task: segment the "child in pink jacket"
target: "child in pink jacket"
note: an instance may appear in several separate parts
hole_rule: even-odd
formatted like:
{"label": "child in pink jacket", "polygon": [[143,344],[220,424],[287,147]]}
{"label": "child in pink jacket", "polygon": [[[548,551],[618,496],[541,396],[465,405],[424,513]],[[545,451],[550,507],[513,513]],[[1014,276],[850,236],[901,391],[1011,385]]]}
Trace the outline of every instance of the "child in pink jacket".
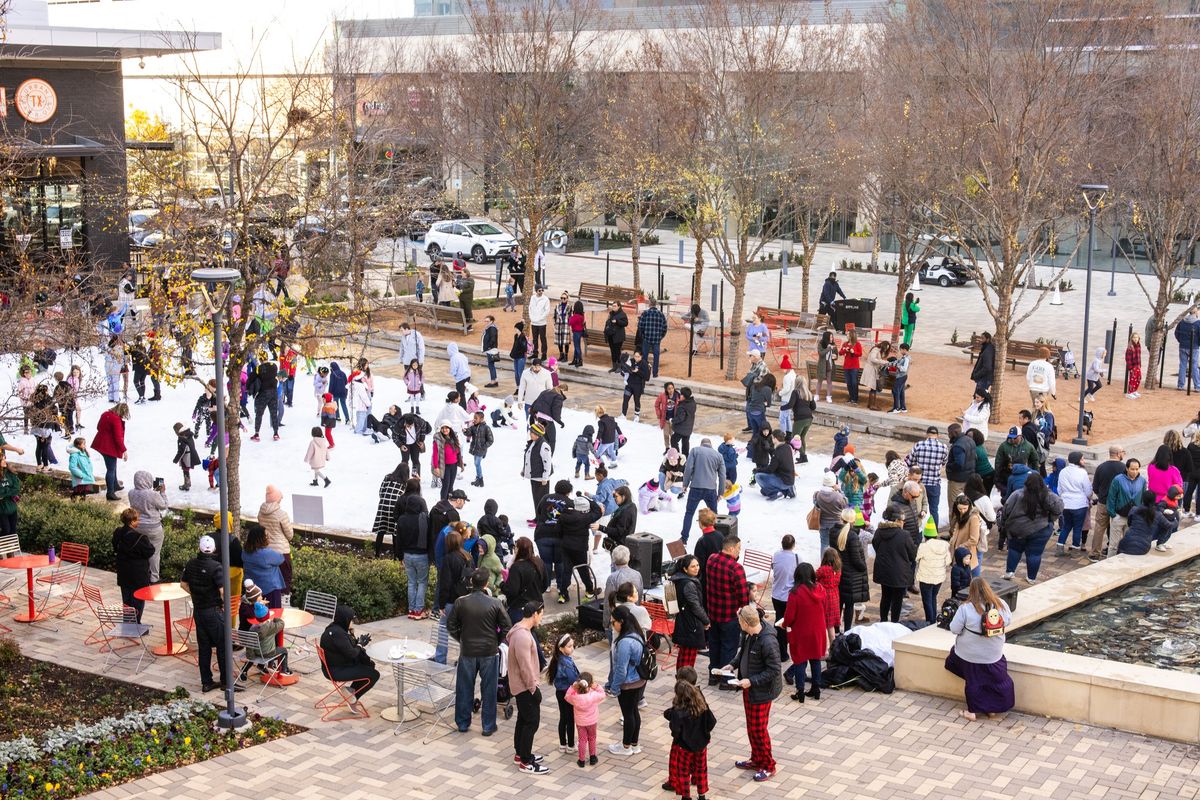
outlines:
{"label": "child in pink jacket", "polygon": [[598,721],[598,707],[605,697],[603,686],[596,683],[590,673],[585,672],[580,675],[579,680],[568,688],[564,699],[574,707],[574,716],[577,730],[578,766],[583,768],[587,762],[594,766],[598,761],[596,748]]}

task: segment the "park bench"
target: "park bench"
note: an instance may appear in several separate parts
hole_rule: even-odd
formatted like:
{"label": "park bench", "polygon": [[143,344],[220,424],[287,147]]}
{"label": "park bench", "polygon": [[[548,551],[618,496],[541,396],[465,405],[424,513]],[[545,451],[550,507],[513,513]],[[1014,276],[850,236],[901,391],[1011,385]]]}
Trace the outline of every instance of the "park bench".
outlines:
{"label": "park bench", "polygon": [[830,321],[829,315],[763,306],[759,306],[755,312],[768,327],[777,327],[810,329],[814,330],[829,326]]}
{"label": "park bench", "polygon": [[[881,369],[881,378],[879,391],[890,391],[895,381],[895,376],[885,369]],[[811,385],[816,380],[817,374],[817,363],[813,361],[805,361],[805,367],[806,375]],[[845,384],[845,376],[843,368],[841,364],[835,364],[833,368],[833,382],[836,384]],[[860,387],[860,391],[867,391],[865,387]]]}
{"label": "park bench", "polygon": [[[1008,344],[1005,362],[1009,364],[1011,369],[1017,366],[1028,366],[1031,362],[1040,358],[1040,349],[1045,348],[1050,350],[1051,355],[1049,359],[1051,364],[1057,366],[1059,359],[1059,347],[1056,342],[1033,342],[1018,340],[1010,340]],[[971,364],[976,360],[983,344],[982,337],[978,334],[972,333],[970,344],[966,349],[969,354]]]}
{"label": "park bench", "polygon": [[605,305],[614,301],[627,305],[636,304],[639,294],[635,289],[610,285],[581,282],[578,290],[577,297],[581,302]]}
{"label": "park bench", "polygon": [[430,322],[438,331],[443,326],[460,329],[464,333],[468,332],[468,327],[463,310],[460,306],[445,306],[429,303],[420,303],[415,301],[407,301],[404,305],[405,309],[415,322]]}

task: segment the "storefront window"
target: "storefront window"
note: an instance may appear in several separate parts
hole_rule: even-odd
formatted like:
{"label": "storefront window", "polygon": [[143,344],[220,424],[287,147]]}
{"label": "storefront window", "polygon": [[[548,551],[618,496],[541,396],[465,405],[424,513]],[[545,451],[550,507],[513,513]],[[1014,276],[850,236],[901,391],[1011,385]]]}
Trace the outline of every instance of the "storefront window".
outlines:
{"label": "storefront window", "polygon": [[57,254],[67,241],[76,252],[84,246],[84,186],[80,178],[81,169],[78,160],[45,159],[31,163],[29,169],[3,189],[3,252],[10,258],[21,252],[36,255]]}

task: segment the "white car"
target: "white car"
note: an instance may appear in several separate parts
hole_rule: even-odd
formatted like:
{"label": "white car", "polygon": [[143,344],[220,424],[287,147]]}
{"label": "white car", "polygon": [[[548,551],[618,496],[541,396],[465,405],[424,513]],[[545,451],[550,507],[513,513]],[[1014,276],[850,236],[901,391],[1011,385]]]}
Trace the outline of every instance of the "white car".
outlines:
{"label": "white car", "polygon": [[444,253],[452,255],[461,252],[479,264],[499,256],[507,256],[518,243],[513,236],[490,220],[482,218],[470,218],[461,220],[444,220],[433,223],[425,237],[427,254],[434,258]]}

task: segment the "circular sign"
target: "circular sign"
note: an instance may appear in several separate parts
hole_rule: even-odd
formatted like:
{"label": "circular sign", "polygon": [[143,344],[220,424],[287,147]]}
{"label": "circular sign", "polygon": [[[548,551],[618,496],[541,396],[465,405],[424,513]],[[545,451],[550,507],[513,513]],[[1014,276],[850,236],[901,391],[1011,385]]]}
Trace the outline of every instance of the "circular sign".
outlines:
{"label": "circular sign", "polygon": [[57,96],[52,86],[43,79],[34,78],[24,81],[17,89],[15,95],[15,108],[27,121],[37,124],[47,122],[55,113],[57,109]]}

